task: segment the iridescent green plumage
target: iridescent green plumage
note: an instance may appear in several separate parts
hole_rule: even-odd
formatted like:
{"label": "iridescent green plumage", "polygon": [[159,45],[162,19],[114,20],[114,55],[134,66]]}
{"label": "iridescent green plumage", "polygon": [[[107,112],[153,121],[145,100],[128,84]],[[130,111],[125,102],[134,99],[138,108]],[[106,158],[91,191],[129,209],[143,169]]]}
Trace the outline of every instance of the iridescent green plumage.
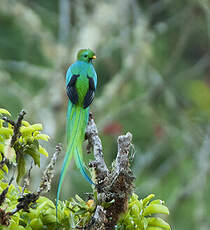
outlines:
{"label": "iridescent green plumage", "polygon": [[89,116],[89,105],[91,104],[94,97],[94,93],[97,83],[97,77],[96,73],[92,64],[92,59],[95,59],[95,53],[89,49],[84,49],[79,51],[77,57],[77,61],[69,67],[66,76],[66,84],[67,94],[69,98],[68,108],[67,113],[67,130],[66,128],[67,136],[67,149],[62,168],[59,180],[56,203],[56,216],[57,214],[57,205],[62,184],[68,167],[73,156],[77,166],[80,170],[82,174],[89,183],[93,184],[92,180],[89,177],[86,172],[83,164],[82,155],[82,144],[84,140],[85,132]]}

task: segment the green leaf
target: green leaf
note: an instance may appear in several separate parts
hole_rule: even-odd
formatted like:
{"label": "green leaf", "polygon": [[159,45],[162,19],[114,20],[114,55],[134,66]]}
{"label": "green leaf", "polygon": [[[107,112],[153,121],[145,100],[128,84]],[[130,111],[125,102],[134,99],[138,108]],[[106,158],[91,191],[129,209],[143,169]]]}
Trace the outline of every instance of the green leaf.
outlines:
{"label": "green leaf", "polygon": [[87,211],[87,209],[83,208],[81,208],[77,211],[76,211],[75,215],[82,215],[86,213]]}
{"label": "green leaf", "polygon": [[158,227],[149,227],[145,230],[164,230],[162,228]]}
{"label": "green leaf", "polygon": [[171,229],[169,224],[162,219],[158,217],[157,218],[153,217],[148,217],[150,218],[147,218],[149,228],[150,227],[158,227],[169,230]]}
{"label": "green leaf", "polygon": [[22,122],[23,127],[24,126],[29,127],[30,125],[30,123],[24,120]]}
{"label": "green leaf", "polygon": [[33,133],[33,137],[35,137],[39,134],[41,133],[38,131],[34,131]]}
{"label": "green leaf", "polygon": [[38,204],[42,205],[43,203],[47,201],[47,210],[49,207],[54,209],[55,207],[54,203],[46,197],[42,196],[41,195],[37,201]]}
{"label": "green leaf", "polygon": [[78,200],[81,206],[87,206],[86,202],[80,197],[76,194],[75,196],[76,200]]}
{"label": "green leaf", "polygon": [[2,168],[4,172],[8,173],[8,168],[6,164],[4,164]]}
{"label": "green leaf", "polygon": [[4,142],[5,138],[1,135],[0,136],[0,142]]}
{"label": "green leaf", "polygon": [[28,127],[22,126],[20,129],[21,134],[24,136],[30,136],[34,130],[31,126]]}
{"label": "green leaf", "polygon": [[43,216],[42,220],[44,224],[55,223],[56,221],[56,216],[51,214],[46,214],[48,215],[43,215]]}
{"label": "green leaf", "polygon": [[4,171],[0,169],[0,179],[1,181],[4,177]]}
{"label": "green leaf", "polygon": [[48,157],[48,153],[40,144],[39,146],[39,152],[47,157]]}
{"label": "green leaf", "polygon": [[28,145],[26,145],[23,151],[24,154],[28,154],[29,155],[33,158],[35,164],[39,166],[40,168],[40,155],[39,151],[37,147],[37,145],[34,141],[32,144]]}
{"label": "green leaf", "polygon": [[34,230],[29,226],[28,226],[24,229],[27,230]]}
{"label": "green leaf", "polygon": [[38,140],[40,139],[46,141],[47,141],[51,138],[47,135],[45,134],[38,134],[34,137]]}
{"label": "green leaf", "polygon": [[155,200],[154,200],[149,203],[152,204],[158,204],[163,205],[164,203],[165,202],[159,199]]}
{"label": "green leaf", "polygon": [[4,120],[0,119],[0,128],[3,126]]}
{"label": "green leaf", "polygon": [[153,194],[148,195],[146,198],[143,199],[143,205],[144,207],[148,204],[150,200],[154,198],[156,196]]}
{"label": "green leaf", "polygon": [[169,211],[167,207],[163,205],[155,204],[151,204],[145,208],[144,212],[144,216],[145,216],[156,213],[169,214]]}
{"label": "green leaf", "polygon": [[10,116],[12,115],[5,109],[1,108],[0,109],[0,114],[6,114]]}
{"label": "green leaf", "polygon": [[32,227],[32,229],[37,230],[39,230],[43,228],[43,224],[40,218],[34,218],[36,219],[32,219],[30,223],[30,227]]}
{"label": "green leaf", "polygon": [[25,160],[22,154],[20,154],[18,158],[18,163],[17,161],[18,166],[17,164],[18,172],[17,178],[16,180],[18,184],[19,184],[19,183],[21,179],[25,174],[26,173],[25,164]]}
{"label": "green leaf", "polygon": [[[4,144],[0,144],[0,152],[4,154]],[[0,161],[2,161],[2,157],[0,153]]]}
{"label": "green leaf", "polygon": [[17,230],[18,229],[18,225],[20,224],[16,223],[13,219],[10,221],[9,230]]}
{"label": "green leaf", "polygon": [[1,127],[0,130],[0,135],[3,135],[7,137],[5,138],[9,138],[9,136],[13,134],[13,130],[11,128]]}
{"label": "green leaf", "polygon": [[5,182],[0,181],[0,189],[4,190],[5,189],[8,187],[8,183],[3,183]]}
{"label": "green leaf", "polygon": [[43,127],[41,123],[39,123],[37,124],[31,125],[31,127],[33,130],[34,131],[42,131],[43,129]]}
{"label": "green leaf", "polygon": [[[52,206],[48,204],[49,207],[47,209],[45,213],[47,215],[54,215],[55,217],[56,213],[55,207],[54,203],[52,208]],[[48,198],[48,203],[50,201],[51,202]],[[53,202],[52,201],[52,203],[53,203]]]}

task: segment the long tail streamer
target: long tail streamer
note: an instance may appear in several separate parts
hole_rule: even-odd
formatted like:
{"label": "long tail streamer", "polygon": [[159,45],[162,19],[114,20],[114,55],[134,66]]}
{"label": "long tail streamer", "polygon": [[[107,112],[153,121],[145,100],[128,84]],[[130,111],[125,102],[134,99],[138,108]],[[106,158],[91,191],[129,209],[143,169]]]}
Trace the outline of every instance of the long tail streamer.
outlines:
{"label": "long tail streamer", "polygon": [[67,149],[60,175],[58,187],[57,191],[56,206],[56,220],[57,218],[57,209],[60,192],[64,178],[66,174],[67,169],[70,163],[73,156],[74,156],[77,167],[79,168],[81,173],[84,177],[90,184],[94,184],[86,172],[82,159],[82,144],[84,140],[84,137],[87,124],[89,115],[89,109],[84,109],[79,106],[73,105],[70,101],[69,103],[67,113]]}

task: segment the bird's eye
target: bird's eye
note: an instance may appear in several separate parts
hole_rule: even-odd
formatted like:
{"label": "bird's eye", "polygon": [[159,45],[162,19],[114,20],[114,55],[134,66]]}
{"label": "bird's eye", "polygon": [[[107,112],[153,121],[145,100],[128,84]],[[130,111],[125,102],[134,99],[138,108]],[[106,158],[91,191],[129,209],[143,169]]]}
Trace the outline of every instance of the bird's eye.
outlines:
{"label": "bird's eye", "polygon": [[84,55],[85,59],[88,55]]}

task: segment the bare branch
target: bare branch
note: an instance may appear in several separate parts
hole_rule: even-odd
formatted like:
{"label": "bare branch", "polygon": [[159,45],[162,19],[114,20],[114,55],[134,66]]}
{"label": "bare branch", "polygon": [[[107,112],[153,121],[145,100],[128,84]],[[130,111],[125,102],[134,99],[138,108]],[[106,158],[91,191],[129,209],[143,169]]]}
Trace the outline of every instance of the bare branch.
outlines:
{"label": "bare branch", "polygon": [[128,132],[126,135],[119,136],[118,139],[118,152],[116,160],[116,172],[120,173],[120,170],[126,170],[129,166],[129,154],[131,143],[132,138],[132,134]]}
{"label": "bare branch", "polygon": [[50,190],[51,186],[51,182],[53,177],[54,177],[54,167],[56,163],[58,155],[59,155],[62,149],[61,144],[60,144],[56,146],[56,150],[52,157],[50,162],[48,166],[46,168],[43,175],[42,180],[39,187],[37,191],[37,194],[40,195],[40,193],[46,193]]}
{"label": "bare branch", "polygon": [[100,139],[98,135],[98,131],[95,123],[93,119],[92,114],[90,114],[88,125],[86,131],[86,136],[90,145],[92,146],[94,155],[95,161],[90,163],[90,166],[95,168],[97,172],[97,178],[98,180],[102,180],[108,175],[109,171],[105,163],[102,151],[102,144]]}
{"label": "bare branch", "polygon": [[95,201],[97,205],[94,214],[89,223],[84,229],[89,230],[93,230],[98,229],[102,230],[109,229],[113,229],[117,223],[121,214],[126,212],[127,208],[128,200],[133,188],[133,183],[134,177],[130,169],[129,156],[131,146],[132,136],[130,132],[125,135],[123,135],[118,138],[118,152],[115,163],[114,162],[111,171],[109,171],[104,160],[102,150],[102,146],[100,138],[99,139],[97,128],[91,114],[89,121],[86,131],[86,136],[90,145],[92,146],[95,160],[89,164],[95,168],[96,179],[97,201]]}

